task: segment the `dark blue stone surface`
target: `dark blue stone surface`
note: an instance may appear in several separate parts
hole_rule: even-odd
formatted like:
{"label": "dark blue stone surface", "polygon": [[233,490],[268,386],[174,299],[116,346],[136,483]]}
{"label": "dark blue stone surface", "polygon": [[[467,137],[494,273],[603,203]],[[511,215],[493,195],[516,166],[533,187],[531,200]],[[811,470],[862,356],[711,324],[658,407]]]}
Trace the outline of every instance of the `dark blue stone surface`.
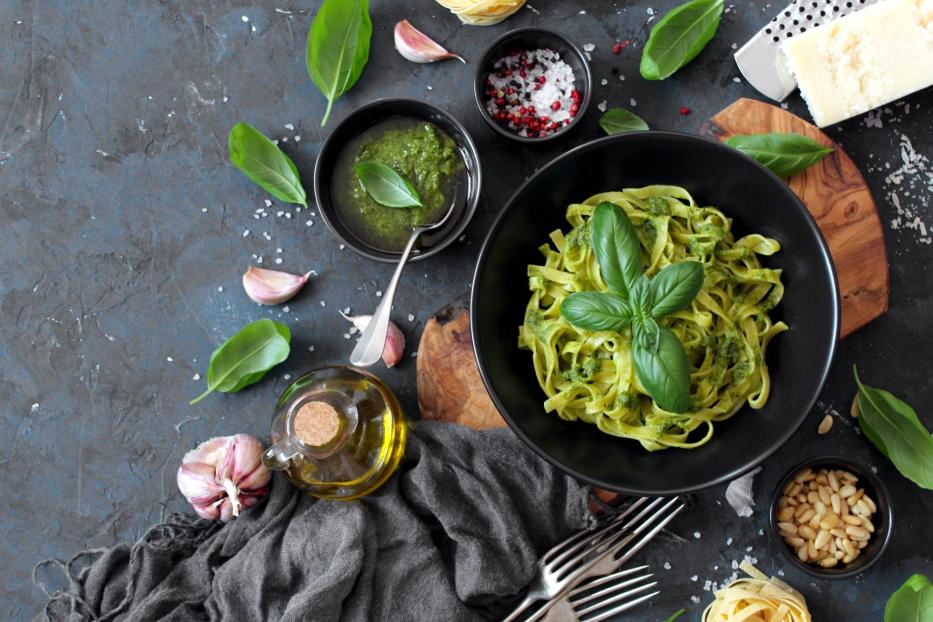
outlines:
{"label": "dark blue stone surface", "polygon": [[[6,0],[0,4],[0,406],[0,605],[3,619],[28,620],[44,599],[29,577],[33,564],[49,555],[65,558],[80,549],[135,538],[167,511],[186,508],[175,487],[175,471],[184,452],[213,434],[266,433],[274,399],[292,377],[312,367],[345,360],[352,346],[337,309],[371,310],[392,269],[340,249],[317,215],[273,203],[266,218],[253,218],[267,197],[226,162],[226,132],[242,120],[285,142],[309,189],[316,151],[328,131],[355,107],[378,97],[411,96],[447,107],[473,131],[487,172],[483,201],[466,237],[435,259],[412,266],[401,286],[394,314],[414,350],[424,321],[442,304],[468,291],[475,255],[492,219],[512,191],[537,168],[570,147],[599,136],[597,102],[630,108],[656,128],[695,132],[707,118],[739,97],[757,95],[739,76],[731,54],[780,8],[760,0],[730,4],[715,40],[692,64],[664,83],[642,81],[636,68],[653,14],[672,8],[676,1],[535,0],[506,23],[490,28],[465,27],[431,0],[373,0],[374,37],[371,61],[357,86],[336,104],[328,129],[318,127],[325,103],[304,70],[304,41],[315,1],[69,2]],[[907,482],[859,433],[847,413],[853,393],[851,365],[857,363],[867,383],[888,388],[913,404],[930,428],[933,295],[931,231],[933,218],[933,92],[927,90],[871,115],[846,122],[829,130],[859,164],[870,183],[884,223],[891,270],[891,309],[887,315],[844,341],[818,406],[792,440],[766,463],[757,480],[755,516],[741,519],[724,503],[722,488],[696,495],[694,508],[642,556],[659,576],[664,595],[624,620],[661,620],[683,605],[695,621],[711,596],[704,582],[721,583],[733,574],[731,562],[752,555],[764,572],[777,573],[806,593],[816,620],[878,621],[887,596],[913,572],[931,570],[933,494]],[[471,97],[472,64],[415,65],[402,59],[392,48],[392,26],[403,17],[470,60],[493,38],[511,28],[538,23],[561,31],[580,44],[593,43],[594,106],[576,133],[544,147],[524,149],[495,136],[480,118]],[[894,494],[896,528],[888,553],[874,568],[853,580],[820,582],[789,568],[767,532],[765,509],[778,478],[795,462],[813,454],[840,452],[876,467]],[[260,384],[235,396],[216,395],[191,408],[210,352],[240,326],[263,316],[288,322],[295,336],[292,357]],[[241,292],[240,276],[256,255],[268,266],[320,274],[288,307],[258,308]],[[416,410],[414,361],[408,356],[402,365],[382,373],[412,413]],[[838,415],[830,435],[817,437],[816,426],[827,411]],[[609,52],[612,42],[627,39],[633,44],[616,57]],[[799,95],[792,96],[789,109],[807,116]]]}

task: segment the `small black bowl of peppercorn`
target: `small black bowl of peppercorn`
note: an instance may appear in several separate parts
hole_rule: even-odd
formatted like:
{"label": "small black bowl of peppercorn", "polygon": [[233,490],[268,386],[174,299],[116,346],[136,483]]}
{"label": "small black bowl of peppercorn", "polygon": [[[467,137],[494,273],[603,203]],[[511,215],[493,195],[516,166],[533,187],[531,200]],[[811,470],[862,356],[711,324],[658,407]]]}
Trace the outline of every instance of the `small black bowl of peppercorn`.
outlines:
{"label": "small black bowl of peppercorn", "polygon": [[496,132],[510,139],[524,143],[535,143],[551,140],[566,133],[577,124],[584,115],[590,103],[592,79],[591,71],[584,52],[572,42],[554,31],[536,28],[525,28],[506,33],[489,46],[480,60],[474,83],[475,100],[483,117]]}

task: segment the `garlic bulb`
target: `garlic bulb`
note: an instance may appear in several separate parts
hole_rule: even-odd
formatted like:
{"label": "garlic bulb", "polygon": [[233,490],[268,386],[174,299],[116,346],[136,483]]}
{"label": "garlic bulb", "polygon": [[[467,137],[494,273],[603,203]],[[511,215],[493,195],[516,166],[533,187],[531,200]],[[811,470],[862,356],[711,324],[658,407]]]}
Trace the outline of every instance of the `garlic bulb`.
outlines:
{"label": "garlic bulb", "polygon": [[282,303],[290,299],[297,294],[309,279],[311,272],[301,275],[297,275],[280,271],[257,268],[250,266],[242,278],[243,288],[251,299],[261,305],[273,305]]}
{"label": "garlic bulb", "polygon": [[196,513],[203,518],[220,520],[226,522],[239,515],[240,511],[251,506],[268,493],[271,473],[261,462],[262,444],[253,437],[243,433],[234,436],[216,437],[202,443],[195,449],[186,453],[177,473],[177,483],[181,492],[192,505]]}
{"label": "garlic bulb", "polygon": [[[382,358],[387,367],[392,367],[400,361],[404,353],[405,345],[405,339],[403,334],[394,322],[389,321],[388,331],[384,348]],[[362,333],[367,327],[372,315],[350,316],[341,311],[340,313],[345,319],[349,321]]]}
{"label": "garlic bulb", "polygon": [[464,59],[458,55],[450,52],[418,30],[407,20],[403,20],[397,23],[394,32],[395,47],[400,54],[408,60],[419,63],[429,63],[450,58],[455,58],[466,64]]}

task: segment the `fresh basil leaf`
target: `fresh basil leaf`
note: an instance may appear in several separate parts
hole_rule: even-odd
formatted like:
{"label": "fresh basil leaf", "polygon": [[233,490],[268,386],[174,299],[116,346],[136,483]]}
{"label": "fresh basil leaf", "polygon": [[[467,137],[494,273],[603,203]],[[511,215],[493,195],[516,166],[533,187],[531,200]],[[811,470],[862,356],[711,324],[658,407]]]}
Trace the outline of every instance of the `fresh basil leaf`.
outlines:
{"label": "fresh basil leaf", "polygon": [[321,123],[322,128],[329,118],[334,101],[348,91],[359,79],[369,58],[372,24],[369,14],[368,0],[324,0],[315,16],[308,33],[306,51],[306,66],[311,79],[328,101],[327,107]]}
{"label": "fresh basil leaf", "polygon": [[677,611],[676,612],[664,621],[665,622],[672,622],[681,616],[685,613],[686,613],[686,609],[681,608],[683,609],[681,609]]}
{"label": "fresh basil leaf", "polygon": [[422,206],[420,196],[412,184],[390,167],[379,162],[371,161],[365,161],[355,164],[355,172],[367,193],[378,203],[388,207],[401,208]]}
{"label": "fresh basil leaf", "polygon": [[626,327],[632,320],[632,311],[628,302],[621,298],[604,292],[583,292],[570,294],[561,304],[560,309],[561,316],[578,328],[596,331],[619,331]]}
{"label": "fresh basil leaf", "polygon": [[214,391],[228,393],[235,392],[258,381],[274,366],[285,360],[289,355],[291,333],[286,325],[265,318],[246,325],[214,351],[211,356],[206,376],[207,390],[189,403],[195,404]]}
{"label": "fresh basil leaf", "polygon": [[636,342],[632,343],[636,374],[640,383],[659,406],[664,410],[675,413],[683,413],[691,407],[690,392],[690,373],[688,360],[683,346],[675,334],[667,328],[659,327],[659,343],[656,352],[642,347]]}
{"label": "fresh basil leaf", "polygon": [[634,226],[622,208],[610,202],[602,202],[595,208],[591,221],[593,249],[599,265],[602,278],[611,292],[624,297],[628,297],[629,289],[644,271],[641,258],[641,247]]}
{"label": "fresh basil leaf", "polygon": [[933,585],[928,577],[921,574],[914,574],[897,590],[893,593],[887,602],[884,613],[884,622],[933,622]]}
{"label": "fresh basil leaf", "polygon": [[764,133],[766,134],[736,135],[727,138],[726,144],[741,151],[755,159],[780,177],[790,177],[804,170],[835,150],[831,148],[826,148],[808,137],[794,133]]}
{"label": "fresh basil leaf", "polygon": [[600,119],[599,123],[602,129],[609,135],[613,135],[637,131],[647,130],[650,128],[645,121],[633,113],[623,108],[612,108],[605,112]]}
{"label": "fresh basil leaf", "polygon": [[704,267],[702,263],[691,261],[685,261],[667,266],[655,275],[650,281],[653,294],[653,305],[650,311],[651,315],[656,318],[665,316],[678,311],[686,307],[692,302],[703,286],[704,278]]}
{"label": "fresh basil leaf", "polygon": [[633,341],[639,347],[654,353],[658,352],[660,345],[660,328],[657,322],[652,318],[648,316],[636,316],[633,320]]}
{"label": "fresh basil leaf", "polygon": [[866,435],[892,462],[902,474],[922,488],[933,490],[933,437],[920,421],[914,410],[907,404],[888,392],[863,385],[855,370],[855,378],[858,388],[857,400],[860,426]]}
{"label": "fresh basil leaf", "polygon": [[716,33],[724,7],[724,0],[692,0],[675,8],[666,14],[652,29],[643,51],[640,66],[640,73],[645,80],[662,80],[670,76],[698,55]]}
{"label": "fresh basil leaf", "polygon": [[297,169],[292,160],[280,150],[278,146],[249,124],[239,122],[230,131],[228,139],[229,158],[232,164],[245,174],[249,179],[278,199],[282,201],[307,207],[305,191],[301,183]]}
{"label": "fresh basil leaf", "polygon": [[650,312],[654,305],[653,289],[650,281],[646,275],[641,274],[630,287],[629,301],[632,305],[634,314],[638,316],[650,317]]}

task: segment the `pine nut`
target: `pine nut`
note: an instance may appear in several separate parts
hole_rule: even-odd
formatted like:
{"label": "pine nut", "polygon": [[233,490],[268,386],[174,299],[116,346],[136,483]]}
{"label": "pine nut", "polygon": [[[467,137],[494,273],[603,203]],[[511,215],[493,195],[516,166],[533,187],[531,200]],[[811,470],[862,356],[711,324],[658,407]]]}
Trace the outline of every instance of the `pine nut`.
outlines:
{"label": "pine nut", "polygon": [[799,527],[796,532],[805,538],[812,541],[816,538],[816,531],[812,528],[807,525]]}
{"label": "pine nut", "polygon": [[858,550],[859,549],[863,549],[867,546],[868,542],[867,540],[861,540],[854,542],[854,543]]}
{"label": "pine nut", "polygon": [[820,423],[817,430],[819,435],[824,435],[828,433],[832,427],[833,423],[833,419],[831,415],[826,414]]}
{"label": "pine nut", "polygon": [[856,418],[859,416],[858,395],[856,395],[852,402],[849,413],[851,417]]}
{"label": "pine nut", "polygon": [[818,485],[827,486],[829,485],[828,479],[825,470],[821,470],[818,474],[815,480]]}
{"label": "pine nut", "polygon": [[812,505],[814,505],[819,501],[819,497],[818,493],[814,491],[811,491],[807,493],[805,500]]}
{"label": "pine nut", "polygon": [[797,506],[792,515],[796,518],[798,518],[805,514],[810,508],[809,503],[804,503]]}
{"label": "pine nut", "polygon": [[849,525],[859,526],[861,525],[861,521],[860,517],[853,515],[849,515],[842,518],[843,522]]}
{"label": "pine nut", "polygon": [[846,552],[849,555],[857,554],[858,549],[854,546],[850,540],[842,538],[842,547]]}
{"label": "pine nut", "polygon": [[777,518],[781,521],[786,521],[790,520],[795,516],[795,512],[793,507],[785,507],[777,512]]}
{"label": "pine nut", "polygon": [[829,471],[827,476],[829,484],[831,488],[834,492],[838,492],[840,485],[839,481],[837,477],[833,471]]}
{"label": "pine nut", "polygon": [[811,528],[815,530],[819,528],[819,524],[822,519],[822,515],[817,513],[808,521],[807,525]]}
{"label": "pine nut", "polygon": [[840,560],[844,558],[845,554],[842,550],[838,550],[834,552],[834,557],[838,560]]}
{"label": "pine nut", "polygon": [[837,472],[841,474],[842,479],[855,483],[854,482],[858,482],[858,478],[853,474],[847,471],[842,470]]}
{"label": "pine nut", "polygon": [[794,497],[799,494],[801,489],[801,485],[800,484],[795,482],[791,482],[792,486],[792,488],[788,494],[789,496]]}
{"label": "pine nut", "polygon": [[849,505],[845,499],[841,499],[840,504],[841,507],[840,516],[845,516],[849,515],[850,511]]}
{"label": "pine nut", "polygon": [[808,562],[808,547],[805,543],[797,549],[797,555],[799,560],[803,562]]}
{"label": "pine nut", "polygon": [[828,531],[836,527],[839,522],[838,516],[834,514],[828,514],[820,523],[820,528]]}
{"label": "pine nut", "polygon": [[795,476],[794,481],[798,483],[801,483],[808,480],[813,474],[812,469],[808,468],[802,471]]}
{"label": "pine nut", "polygon": [[828,556],[824,558],[818,563],[825,568],[830,568],[835,566],[838,564],[838,560],[832,556]]}
{"label": "pine nut", "polygon": [[855,512],[860,516],[866,516],[872,513],[864,498],[859,500],[856,504],[855,509],[859,511]]}
{"label": "pine nut", "polygon": [[821,549],[825,548],[830,541],[831,537],[830,533],[822,529],[815,538],[814,545],[817,549]]}
{"label": "pine nut", "polygon": [[798,527],[792,523],[786,522],[778,522],[778,528],[782,531],[788,533],[795,536],[798,532]]}
{"label": "pine nut", "polygon": [[795,480],[791,480],[783,487],[782,492],[785,497],[789,495],[793,496],[793,488],[796,484]]}
{"label": "pine nut", "polygon": [[786,538],[786,542],[791,546],[795,548],[799,548],[801,546],[805,544],[805,540],[797,536],[793,536]]}
{"label": "pine nut", "polygon": [[[839,491],[839,495],[848,499],[850,497],[856,494],[856,488],[851,484],[847,484],[842,486]],[[850,504],[852,503],[850,500]]]}
{"label": "pine nut", "polygon": [[843,557],[842,561],[847,564],[852,562],[853,561],[857,558],[859,554],[859,553],[858,549],[852,553],[848,553]]}
{"label": "pine nut", "polygon": [[815,510],[809,508],[800,516],[797,519],[799,524],[805,524],[809,522],[816,514]]}
{"label": "pine nut", "polygon": [[837,527],[830,530],[830,533],[835,536],[840,538],[844,538],[848,536],[847,535],[843,527]]}
{"label": "pine nut", "polygon": [[831,494],[831,503],[834,513],[838,515],[841,513],[841,500],[838,494]]}
{"label": "pine nut", "polygon": [[818,490],[819,497],[821,502],[825,505],[831,505],[831,493],[828,487],[824,486],[820,486]]}
{"label": "pine nut", "polygon": [[860,517],[863,528],[870,533],[874,533],[875,529],[873,524],[868,517]]}
{"label": "pine nut", "polygon": [[817,501],[814,505],[817,514],[821,517],[825,516],[827,513],[827,509],[825,504],[821,501]]}
{"label": "pine nut", "polygon": [[846,532],[853,540],[868,540],[870,536],[869,532],[863,528],[854,526],[849,526],[846,528]]}
{"label": "pine nut", "polygon": [[862,496],[862,500],[868,507],[871,513],[877,512],[877,507],[874,501],[866,494]]}
{"label": "pine nut", "polygon": [[808,541],[807,546],[807,550],[808,556],[812,559],[817,560],[820,556],[819,552],[814,545],[813,541]]}

